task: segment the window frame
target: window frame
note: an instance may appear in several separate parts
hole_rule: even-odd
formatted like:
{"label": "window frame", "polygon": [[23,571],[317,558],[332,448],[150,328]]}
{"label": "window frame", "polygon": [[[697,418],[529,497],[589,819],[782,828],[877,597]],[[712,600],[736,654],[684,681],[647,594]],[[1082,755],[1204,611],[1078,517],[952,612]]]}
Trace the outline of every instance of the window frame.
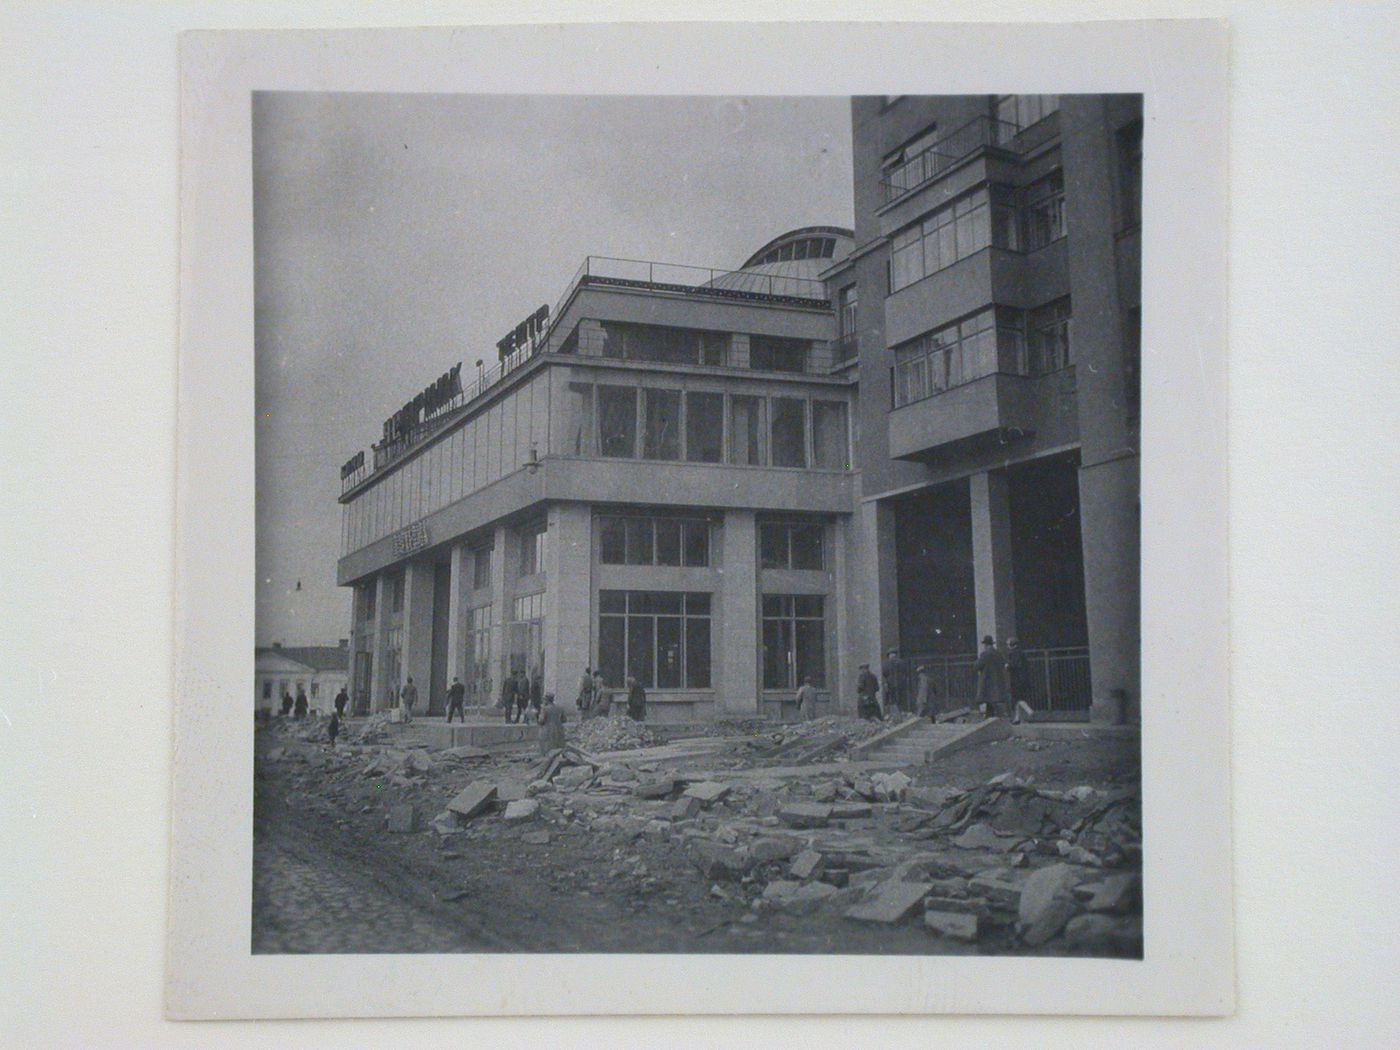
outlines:
{"label": "window frame", "polygon": [[[761,655],[760,681],[763,692],[792,691],[798,688],[804,675],[800,668],[803,663],[800,637],[805,634],[810,641],[813,637],[810,630],[812,624],[818,625],[814,636],[820,651],[820,672],[812,674],[814,688],[825,689],[829,678],[829,657],[827,641],[826,594],[771,594],[766,592],[760,596],[760,631],[759,640]],[[781,684],[775,684],[769,659],[772,648],[769,643],[770,626],[776,626],[785,656],[782,666]],[[813,602],[819,610],[815,615],[801,610],[805,607],[809,610]],[[807,625],[808,631],[799,631],[799,625]]]}
{"label": "window frame", "polygon": [[[623,590],[606,589],[598,592],[598,632],[599,646],[594,662],[614,689],[623,685],[626,677],[636,676],[643,688],[661,691],[709,691],[713,689],[714,601],[712,592]],[[678,649],[677,684],[658,685],[662,663],[662,620],[670,627],[674,621]],[[704,659],[704,682],[697,682],[692,667],[693,626],[703,622],[705,629]],[[605,655],[605,638],[610,646],[621,642],[621,653]],[[648,651],[644,654],[632,652],[634,644],[646,644]],[[618,666],[622,669],[621,675],[615,674]]]}

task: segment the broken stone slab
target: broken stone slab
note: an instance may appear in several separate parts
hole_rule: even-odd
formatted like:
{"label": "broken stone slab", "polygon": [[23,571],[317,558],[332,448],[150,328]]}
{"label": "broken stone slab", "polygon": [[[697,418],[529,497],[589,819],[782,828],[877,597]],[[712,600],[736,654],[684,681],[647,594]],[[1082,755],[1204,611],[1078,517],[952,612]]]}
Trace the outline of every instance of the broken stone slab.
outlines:
{"label": "broken stone slab", "polygon": [[989,915],[991,910],[987,902],[982,898],[948,897],[931,895],[925,899],[925,906],[927,910],[969,914],[985,917]]}
{"label": "broken stone slab", "polygon": [[559,771],[555,776],[553,781],[554,785],[562,789],[569,790],[580,788],[593,779],[594,773],[590,767],[584,766],[574,766]]}
{"label": "broken stone slab", "polygon": [[502,802],[509,803],[526,799],[529,793],[528,786],[525,782],[516,780],[502,780],[497,785],[497,799]]}
{"label": "broken stone slab", "polygon": [[491,753],[485,749],[469,745],[463,745],[445,749],[437,754],[443,757],[462,760],[486,757]]}
{"label": "broken stone slab", "polygon": [[828,782],[817,786],[813,793],[814,800],[820,803],[834,803],[838,796],[838,788],[836,784]]}
{"label": "broken stone slab", "polygon": [[831,816],[833,806],[826,804],[802,803],[789,803],[781,808],[777,814],[781,822],[789,827],[802,828],[820,828],[826,826]]}
{"label": "broken stone slab", "polygon": [[431,759],[424,751],[408,751],[403,764],[404,768],[415,772],[424,773],[430,772],[434,766]]}
{"label": "broken stone slab", "polygon": [[645,825],[642,830],[643,835],[648,839],[658,841],[663,840],[669,837],[671,833],[671,826],[668,822],[661,820],[652,820]]}
{"label": "broken stone slab", "polygon": [[720,879],[737,879],[746,873],[752,862],[752,858],[738,850],[713,841],[697,839],[691,842],[688,850],[691,861],[698,867],[709,881],[716,881]]}
{"label": "broken stone slab", "polygon": [[852,820],[870,818],[873,812],[871,805],[867,803],[843,802],[837,802],[831,806],[831,820]]}
{"label": "broken stone slab", "polygon": [[503,816],[505,821],[509,823],[523,822],[532,819],[539,813],[539,803],[534,799],[522,798],[508,803]]}
{"label": "broken stone slab", "polygon": [[675,791],[676,781],[671,778],[653,778],[638,783],[633,789],[633,794],[637,797],[645,799],[661,799],[669,797]]}
{"label": "broken stone slab", "polygon": [[968,891],[988,899],[995,905],[1013,910],[1019,907],[1022,890],[1022,884],[1011,876],[1009,872],[996,871],[979,874],[969,880]]}
{"label": "broken stone slab", "polygon": [[411,833],[417,830],[418,822],[418,816],[415,807],[411,804],[405,803],[391,807],[387,819],[387,829],[390,833],[399,834]]}
{"label": "broken stone slab", "polygon": [[790,866],[789,873],[792,878],[801,881],[807,881],[819,876],[825,865],[825,858],[821,853],[811,850],[805,850],[797,855]]}
{"label": "broken stone slab", "polygon": [[1005,852],[1014,848],[1019,842],[1024,841],[1024,837],[1001,837],[988,824],[980,822],[970,826],[950,841],[953,845],[963,849],[982,849],[1000,852]]}
{"label": "broken stone slab", "polygon": [[1032,872],[1023,885],[1018,906],[1018,924],[1023,942],[1031,946],[1041,945],[1058,934],[1077,910],[1073,896],[1074,886],[1083,880],[1082,871],[1061,862]]}
{"label": "broken stone slab", "polygon": [[695,797],[686,795],[675,801],[668,812],[668,818],[674,822],[692,819],[698,814],[703,807],[702,801]]}
{"label": "broken stone slab", "polygon": [[929,910],[924,912],[924,926],[931,932],[938,935],[966,942],[973,942],[979,938],[979,915],[960,912],[941,910]]}
{"label": "broken stone slab", "polygon": [[539,830],[524,833],[521,837],[522,841],[528,844],[537,845],[543,845],[548,843],[551,837],[548,831]]}
{"label": "broken stone slab", "polygon": [[498,788],[488,781],[477,781],[468,785],[447,804],[447,810],[455,814],[460,819],[470,819],[485,810],[497,798]]}
{"label": "broken stone slab", "polygon": [[750,851],[755,863],[761,864],[788,859],[803,851],[803,843],[795,837],[785,836],[756,839],[750,846]]}
{"label": "broken stone slab", "polygon": [[946,897],[964,897],[968,895],[969,885],[967,878],[956,876],[945,878],[938,878],[930,880],[933,894]]}
{"label": "broken stone slab", "polygon": [[461,833],[461,829],[457,824],[457,818],[451,811],[443,810],[431,822],[431,827],[441,838],[445,839],[449,836]]}
{"label": "broken stone slab", "polygon": [[703,805],[707,806],[722,799],[730,793],[732,789],[730,785],[712,781],[707,781],[690,785],[684,792],[684,796],[699,800]]}
{"label": "broken stone slab", "polygon": [[852,920],[887,924],[899,923],[917,907],[929,893],[930,883],[915,883],[890,880],[874,888],[869,898],[846,912],[845,917]]}

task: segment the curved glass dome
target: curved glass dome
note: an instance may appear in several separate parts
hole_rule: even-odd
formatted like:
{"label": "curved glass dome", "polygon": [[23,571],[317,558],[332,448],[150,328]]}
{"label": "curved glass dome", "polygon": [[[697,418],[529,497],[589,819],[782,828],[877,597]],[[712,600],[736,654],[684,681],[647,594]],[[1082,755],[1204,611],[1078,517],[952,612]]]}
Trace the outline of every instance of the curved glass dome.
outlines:
{"label": "curved glass dome", "polygon": [[717,278],[712,282],[713,286],[751,292],[813,298],[825,297],[818,275],[850,254],[854,246],[853,230],[831,226],[809,226],[789,231],[773,239],[748,258],[740,269]]}

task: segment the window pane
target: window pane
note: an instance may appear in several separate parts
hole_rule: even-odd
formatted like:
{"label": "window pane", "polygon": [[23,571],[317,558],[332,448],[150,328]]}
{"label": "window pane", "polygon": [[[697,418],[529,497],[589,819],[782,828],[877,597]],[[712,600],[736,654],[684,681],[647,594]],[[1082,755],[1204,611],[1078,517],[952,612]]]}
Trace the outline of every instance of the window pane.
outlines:
{"label": "window pane", "polygon": [[806,358],[808,345],[805,341],[768,336],[752,335],[750,339],[750,367],[759,370],[790,372],[801,372],[805,370]]}
{"label": "window pane", "polygon": [[707,462],[718,463],[722,460],[723,394],[691,392],[686,395],[686,459],[693,462]]}
{"label": "window pane", "polygon": [[684,565],[692,567],[707,567],[709,563],[709,528],[706,522],[687,521],[683,524],[684,546]]}
{"label": "window pane", "polygon": [[473,584],[476,589],[482,589],[490,586],[491,548],[478,548],[473,554]]}
{"label": "window pane", "polygon": [[642,391],[646,417],[643,457],[650,459],[673,460],[680,458],[680,391],[648,388]]}
{"label": "window pane", "polygon": [[[759,525],[760,564],[762,568],[788,568],[787,529],[782,524],[764,523]],[[765,615],[768,615],[766,604],[770,599],[765,599]]]}
{"label": "window pane", "polygon": [[649,617],[629,616],[626,621],[627,627],[627,657],[626,666],[628,675],[636,678],[641,687],[648,688],[654,686],[654,654],[653,619]]}
{"label": "window pane", "polygon": [[717,332],[703,332],[698,332],[700,363],[706,365],[721,365],[725,363],[729,344],[729,333]]}
{"label": "window pane", "polygon": [[625,676],[625,618],[620,616],[600,616],[598,662],[606,683],[615,688],[622,686]]}
{"label": "window pane", "polygon": [[762,437],[764,430],[764,403],[761,398],[737,395],[731,398],[731,436],[730,463],[742,465],[763,465]]}
{"label": "window pane", "polygon": [[763,596],[762,601],[762,614],[764,618],[778,617],[783,615],[791,607],[782,596]]}
{"label": "window pane", "polygon": [[599,592],[599,601],[600,613],[626,613],[626,592],[618,591],[604,590]]}
{"label": "window pane", "polygon": [[682,644],[681,617],[663,616],[656,619],[656,684],[658,688],[679,688],[682,684]]}
{"label": "window pane", "polygon": [[593,409],[592,388],[591,384],[569,383],[567,389],[566,419],[561,452],[566,455],[592,455],[594,450],[593,435]]}
{"label": "window pane", "polygon": [[795,657],[796,685],[809,677],[818,688],[825,686],[824,624],[822,620],[797,620],[795,626],[796,653]]}
{"label": "window pane", "polygon": [[711,611],[711,595],[707,593],[690,593],[685,596],[685,611],[688,616],[703,615],[708,616]]}
{"label": "window pane", "polygon": [[650,602],[650,611],[657,614],[678,615],[682,612],[683,595],[678,592],[653,592],[647,595]]}
{"label": "window pane", "polygon": [[816,525],[790,525],[791,545],[791,569],[819,570],[823,568],[823,527]]}
{"label": "window pane", "polygon": [[710,688],[711,682],[710,622],[708,618],[688,618],[685,622],[685,685],[689,688]]}
{"label": "window pane", "polygon": [[673,519],[657,519],[655,525],[655,560],[657,565],[677,566],[681,565],[681,522]]}
{"label": "window pane", "polygon": [[806,467],[804,401],[793,398],[773,398],[772,403],[773,409],[772,435],[773,465],[787,467]]}
{"label": "window pane", "polygon": [[626,564],[625,527],[623,519],[614,517],[599,518],[600,530],[600,557],[603,564]]}
{"label": "window pane", "polygon": [[635,456],[636,442],[636,391],[632,388],[605,386],[598,386],[597,391],[599,426],[599,442],[601,455],[609,457],[628,458]]}
{"label": "window pane", "polygon": [[625,526],[626,564],[635,565],[651,565],[653,561],[653,534],[651,518],[625,518]]}
{"label": "window pane", "polygon": [[790,687],[791,633],[791,622],[784,620],[765,620],[763,624],[763,689],[781,689]]}
{"label": "window pane", "polygon": [[814,466],[820,469],[848,469],[846,406],[844,402],[814,401],[812,405],[813,415],[813,438]]}
{"label": "window pane", "polygon": [[820,618],[823,614],[823,606],[824,600],[821,595],[801,595],[791,598],[793,614],[798,617],[815,617]]}

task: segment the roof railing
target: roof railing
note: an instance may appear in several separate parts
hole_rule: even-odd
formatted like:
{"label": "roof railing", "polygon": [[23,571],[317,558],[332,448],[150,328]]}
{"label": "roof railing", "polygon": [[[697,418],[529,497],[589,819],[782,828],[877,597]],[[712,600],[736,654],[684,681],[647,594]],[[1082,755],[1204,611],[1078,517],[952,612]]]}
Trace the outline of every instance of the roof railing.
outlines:
{"label": "roof railing", "polygon": [[951,132],[920,153],[885,172],[881,180],[885,202],[889,203],[932,180],[978,150],[987,147],[996,147],[1013,151],[1014,140],[1022,129],[1018,125],[986,116],[980,116]]}

